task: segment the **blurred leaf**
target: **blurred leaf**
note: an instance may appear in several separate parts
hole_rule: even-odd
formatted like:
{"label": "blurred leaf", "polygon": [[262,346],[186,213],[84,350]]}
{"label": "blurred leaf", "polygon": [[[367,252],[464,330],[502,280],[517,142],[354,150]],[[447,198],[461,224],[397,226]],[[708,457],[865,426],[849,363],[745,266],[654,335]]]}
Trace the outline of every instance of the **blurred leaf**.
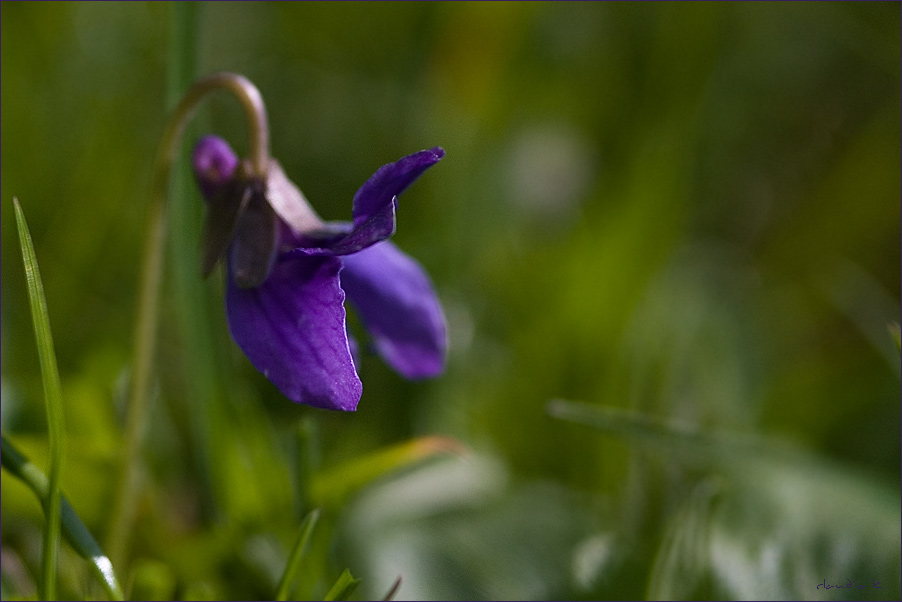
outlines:
{"label": "blurred leaf", "polygon": [[[603,501],[574,492],[553,481],[514,483],[499,459],[476,453],[461,461],[432,462],[393,479],[367,488],[348,506],[343,535],[349,543],[349,551],[363,556],[365,563],[355,564],[355,573],[362,577],[367,588],[365,598],[378,598],[390,585],[390,575],[404,575],[403,599],[472,600],[512,599],[517,600],[576,599],[596,596],[582,589],[578,595],[565,588],[578,578],[574,549],[586,541],[587,535],[599,535],[602,524],[618,519],[598,510],[608,507]],[[602,583],[609,575],[610,563],[596,555],[595,562]],[[607,559],[619,554],[618,545],[608,546]]]}
{"label": "blurred leaf", "polygon": [[463,454],[467,449],[454,439],[438,436],[429,436],[413,440],[370,453],[323,472],[314,478],[311,497],[318,505],[330,506],[340,503],[350,495],[369,483],[434,456],[445,453]]}
{"label": "blurred leaf", "polygon": [[816,586],[825,576],[830,584],[850,579],[859,583],[875,579],[884,583],[883,590],[858,590],[833,593],[851,598],[881,599],[898,597],[902,589],[897,568],[902,540],[899,490],[853,467],[838,466],[764,438],[734,436],[710,431],[694,432],[690,427],[633,412],[556,400],[547,406],[551,415],[606,431],[664,454],[668,461],[687,461],[727,480],[715,488],[723,492],[712,506],[712,483],[700,484],[681,511],[673,516],[650,578],[648,597],[655,599],[719,598],[736,599],[805,599],[817,596]]}
{"label": "blurred leaf", "polygon": [[130,600],[174,600],[177,586],[175,575],[166,563],[159,561],[147,559],[143,559],[136,563],[132,579],[130,595]]}
{"label": "blurred leaf", "polygon": [[650,600],[711,599],[710,583],[705,582],[708,572],[708,544],[710,537],[711,507],[720,490],[715,481],[703,481],[694,489],[685,503],[673,516],[658,550],[649,579],[646,598]]}
{"label": "blurred leaf", "polygon": [[[729,475],[732,485],[712,516],[709,528],[708,563],[715,586],[714,597],[745,599],[895,599],[902,594],[898,568],[900,560],[900,502],[898,489],[872,480],[856,471],[818,463],[807,465],[784,465],[767,463],[745,473]],[[859,584],[868,583],[868,588],[825,593],[817,587],[825,578],[829,584],[846,583],[847,579]],[[869,587],[873,579],[882,582],[882,590]]]}
{"label": "blurred leaf", "polygon": [[902,329],[900,329],[900,324],[893,322],[888,325],[888,330],[892,338],[895,343],[897,351],[902,352]]}

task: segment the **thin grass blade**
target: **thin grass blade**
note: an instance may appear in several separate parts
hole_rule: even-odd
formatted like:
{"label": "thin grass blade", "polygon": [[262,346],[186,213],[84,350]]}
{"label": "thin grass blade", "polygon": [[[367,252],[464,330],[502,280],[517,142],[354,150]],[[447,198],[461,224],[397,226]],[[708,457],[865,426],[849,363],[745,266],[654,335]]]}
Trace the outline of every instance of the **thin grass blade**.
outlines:
{"label": "thin grass blade", "polygon": [[319,510],[315,509],[306,516],[301,525],[300,532],[278,586],[276,600],[281,601],[288,600],[293,586],[297,578],[298,572],[301,566],[301,562],[306,552],[312,532],[319,517]]}
{"label": "thin grass blade", "polygon": [[341,601],[348,600],[359,584],[360,580],[353,577],[349,570],[345,569],[336,582],[325,596],[324,600],[328,602],[331,601]]}
{"label": "thin grass blade", "polygon": [[48,495],[43,499],[47,520],[44,531],[39,588],[40,597],[46,600],[55,599],[56,572],[60,534],[60,518],[61,496],[59,487],[65,446],[61,387],[50,326],[46,300],[30,233],[18,200],[14,199],[14,204],[36,341],[40,363],[46,406],[50,455],[48,487]]}
{"label": "thin grass blade", "polygon": [[697,425],[624,409],[553,398],[546,406],[546,412],[552,417],[594,428],[682,459],[707,465],[716,464],[720,465],[763,461],[794,462],[799,463],[811,461],[809,455],[802,450],[783,441],[745,432],[720,431],[700,429]]}

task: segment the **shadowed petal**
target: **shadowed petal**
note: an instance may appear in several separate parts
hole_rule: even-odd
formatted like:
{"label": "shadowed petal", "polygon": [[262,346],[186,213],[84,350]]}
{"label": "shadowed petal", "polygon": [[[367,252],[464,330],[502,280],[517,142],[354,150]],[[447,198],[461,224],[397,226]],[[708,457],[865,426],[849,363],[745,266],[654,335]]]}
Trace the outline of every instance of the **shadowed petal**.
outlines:
{"label": "shadowed petal", "polygon": [[266,281],[255,289],[240,289],[229,280],[227,294],[227,312],[232,336],[256,368],[278,387],[281,392],[293,401],[325,409],[354,411],[363,391],[350,352],[345,323],[344,294],[339,284],[340,260],[334,258],[300,257],[277,261]]}
{"label": "shadowed petal", "polygon": [[379,354],[401,375],[411,379],[435,376],[443,370],[447,342],[444,316],[430,281],[420,265],[389,242],[383,242],[358,253],[343,257],[344,269],[341,274],[341,284],[373,339]]}
{"label": "shadowed petal", "polygon": [[266,198],[284,223],[288,225],[295,236],[308,231],[315,231],[323,227],[322,222],[300,190],[294,183],[290,181],[277,161],[271,160],[268,170],[266,188]]}
{"label": "shadowed petal", "polygon": [[209,196],[204,192],[207,203],[204,220],[202,240],[202,277],[207,277],[232,243],[239,218],[246,207],[253,193],[252,189],[246,181],[230,180],[212,190]]}
{"label": "shadowed petal", "polygon": [[254,288],[259,286],[267,279],[276,256],[280,226],[277,215],[260,191],[253,191],[244,209],[239,216],[236,224],[229,255],[230,281],[241,288]]}

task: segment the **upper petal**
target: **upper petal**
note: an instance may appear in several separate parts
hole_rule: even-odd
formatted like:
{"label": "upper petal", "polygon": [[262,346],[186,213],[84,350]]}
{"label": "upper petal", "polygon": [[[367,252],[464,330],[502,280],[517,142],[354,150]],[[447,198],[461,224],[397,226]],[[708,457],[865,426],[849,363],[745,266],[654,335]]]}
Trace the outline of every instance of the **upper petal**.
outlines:
{"label": "upper petal", "polygon": [[305,233],[307,240],[299,247],[298,252],[309,255],[350,255],[388,238],[394,233],[396,224],[395,217],[397,206],[397,197],[419,177],[424,171],[436,163],[444,156],[444,150],[438,147],[428,150],[424,150],[405,157],[396,162],[382,166],[356,193],[353,202],[353,226],[342,234],[335,235],[335,232]]}
{"label": "upper petal", "polygon": [[344,268],[341,274],[341,284],[373,339],[378,353],[400,374],[411,379],[433,377],[443,370],[447,343],[445,321],[440,304],[427,275],[420,265],[390,242],[382,242],[355,254],[343,257]]}
{"label": "upper petal", "polygon": [[396,228],[395,211],[395,202],[393,201],[366,221],[358,225],[347,222],[326,222],[320,229],[294,238],[299,245],[289,252],[293,255],[325,255],[332,256],[347,255],[358,252],[378,242],[385,240],[394,234]]}
{"label": "upper petal", "polygon": [[298,236],[305,232],[318,230],[323,227],[323,223],[298,187],[290,181],[277,161],[273,159],[269,163],[266,186],[266,197],[270,204],[285,224],[289,226],[294,235]]}
{"label": "upper petal", "polygon": [[256,368],[266,376],[285,395],[293,401],[321,408],[354,411],[362,393],[362,386],[356,371],[349,346],[345,325],[344,294],[339,284],[340,259],[325,257],[299,257],[277,261],[266,281],[254,289],[241,289],[229,280],[227,295],[227,313],[232,336]]}
{"label": "upper petal", "polygon": [[353,204],[353,215],[355,227],[366,222],[386,207],[393,204],[393,199],[405,190],[427,169],[439,161],[445,154],[444,150],[439,147],[427,150],[423,150],[405,157],[395,162],[380,167],[372,177],[360,187],[354,197]]}

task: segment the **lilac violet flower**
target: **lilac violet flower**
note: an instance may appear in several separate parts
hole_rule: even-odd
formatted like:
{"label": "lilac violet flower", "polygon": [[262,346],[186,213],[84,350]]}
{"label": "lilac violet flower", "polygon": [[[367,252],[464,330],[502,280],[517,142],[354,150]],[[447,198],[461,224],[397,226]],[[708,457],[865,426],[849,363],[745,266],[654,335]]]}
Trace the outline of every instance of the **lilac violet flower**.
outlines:
{"label": "lilac violet flower", "polygon": [[198,141],[193,154],[194,174],[207,204],[202,269],[207,276],[223,255],[228,267],[226,306],[231,335],[252,363],[290,400],[320,408],[355,411],[363,389],[355,366],[356,344],[347,332],[344,302],[347,295],[382,358],[401,375],[412,380],[436,376],[443,368],[447,343],[443,312],[428,276],[419,264],[387,240],[394,232],[398,195],[445,155],[441,148],[420,151],[380,168],[355,194],[352,207],[353,222],[323,222],[273,159],[264,182],[253,176],[247,163],[240,161],[225,141],[211,135]]}

